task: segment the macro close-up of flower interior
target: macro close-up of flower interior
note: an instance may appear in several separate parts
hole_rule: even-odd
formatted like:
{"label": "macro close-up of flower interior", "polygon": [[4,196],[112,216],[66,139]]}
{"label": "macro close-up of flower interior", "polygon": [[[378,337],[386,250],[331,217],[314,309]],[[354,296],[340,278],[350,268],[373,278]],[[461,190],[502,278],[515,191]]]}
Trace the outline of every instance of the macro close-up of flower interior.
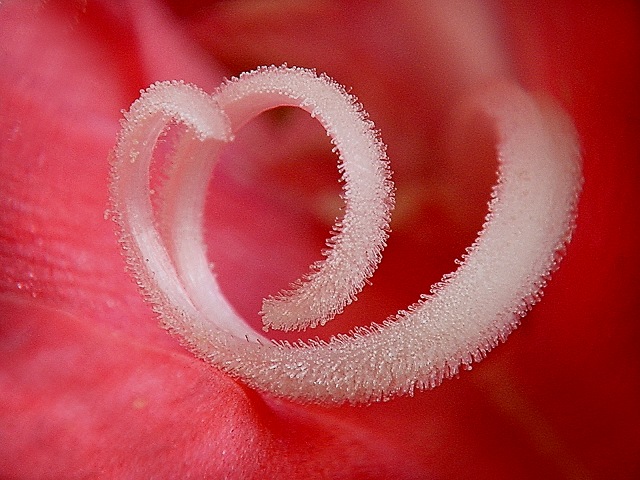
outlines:
{"label": "macro close-up of flower interior", "polygon": [[636,200],[640,190],[640,6],[631,1],[596,2],[395,0],[390,2],[333,0],[11,0],[0,2],[0,478],[405,479],[631,479],[640,477],[640,264],[635,253],[640,237]]}

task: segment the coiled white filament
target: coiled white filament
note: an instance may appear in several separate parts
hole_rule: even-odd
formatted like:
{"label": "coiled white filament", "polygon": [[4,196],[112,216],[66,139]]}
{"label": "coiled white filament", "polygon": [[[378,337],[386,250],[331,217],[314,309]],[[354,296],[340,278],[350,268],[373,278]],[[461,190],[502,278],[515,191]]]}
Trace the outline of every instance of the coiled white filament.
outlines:
{"label": "coiled white filament", "polygon": [[[129,268],[166,327],[181,338],[195,354],[256,389],[306,403],[366,403],[437,386],[444,379],[480,360],[510,333],[538,298],[549,276],[556,266],[572,232],[581,180],[579,151],[573,125],[560,109],[533,98],[514,85],[494,86],[475,97],[470,108],[492,120],[497,139],[499,174],[483,229],[456,271],[446,276],[432,291],[395,316],[334,338],[327,342],[311,340],[294,344],[270,342],[244,322],[223,297],[206,259],[202,220],[206,191],[216,156],[240,127],[265,110],[283,105],[302,107],[321,122],[337,149],[344,187],[345,215],[334,228],[325,260],[312,266],[310,273],[288,290],[265,300],[262,311],[265,327],[289,330],[323,325],[353,300],[379,263],[388,233],[393,191],[385,148],[360,105],[336,83],[307,69],[267,66],[226,82],[212,96],[181,82],[158,82],[142,93],[127,113],[113,153],[111,176],[111,203]],[[158,137],[172,125],[182,125],[163,187],[159,210],[152,207],[149,173]]]}

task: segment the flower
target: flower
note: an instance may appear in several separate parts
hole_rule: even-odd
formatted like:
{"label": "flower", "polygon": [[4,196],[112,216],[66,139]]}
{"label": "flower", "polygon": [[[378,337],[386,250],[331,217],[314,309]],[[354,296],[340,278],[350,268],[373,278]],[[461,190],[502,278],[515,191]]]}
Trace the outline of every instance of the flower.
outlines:
{"label": "flower", "polygon": [[[5,477],[73,477],[92,476],[251,478],[446,478],[629,477],[638,472],[639,365],[635,352],[639,331],[634,319],[638,293],[637,262],[631,253],[640,235],[632,213],[638,178],[637,92],[639,47],[637,7],[622,2],[599,5],[545,4],[476,4],[463,7],[410,1],[381,5],[336,2],[256,3],[242,1],[167,5],[150,1],[133,1],[116,6],[108,2],[6,3],[0,10],[0,212],[0,347],[0,470]],[[114,143],[120,115],[144,87],[157,80],[180,78],[212,91],[224,75],[284,61],[329,73],[356,93],[383,134],[394,169],[398,203],[383,263],[359,301],[328,327],[326,335],[347,329],[363,318],[379,320],[412,302],[453,266],[480,228],[495,166],[490,135],[480,127],[461,138],[450,112],[457,99],[495,77],[515,78],[527,88],[553,95],[572,114],[583,143],[585,183],[574,240],[542,303],[534,309],[517,332],[486,361],[432,391],[364,408],[304,407],[257,394],[193,358],[162,330],[124,271],[111,224],[102,216],[107,203],[107,156]],[[261,299],[284,288],[316,259],[336,212],[337,174],[324,133],[305,116],[282,110],[248,127],[225,155],[214,180],[208,214],[209,250],[225,294],[242,316],[257,323]]]}

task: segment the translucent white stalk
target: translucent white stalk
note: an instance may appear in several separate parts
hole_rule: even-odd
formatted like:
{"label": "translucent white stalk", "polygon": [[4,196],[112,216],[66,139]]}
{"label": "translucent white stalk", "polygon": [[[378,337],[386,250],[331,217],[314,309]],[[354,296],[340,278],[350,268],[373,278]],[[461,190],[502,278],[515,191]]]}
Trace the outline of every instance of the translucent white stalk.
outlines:
{"label": "translucent white stalk", "polygon": [[[114,152],[111,180],[112,207],[121,230],[125,253],[136,278],[161,318],[197,355],[259,390],[304,402],[331,403],[364,403],[435,386],[481,358],[516,327],[520,319],[537,300],[571,233],[581,180],[577,141],[569,119],[558,109],[532,98],[515,86],[504,86],[484,91],[471,107],[492,120],[498,140],[499,176],[485,225],[456,272],[448,275],[427,295],[395,317],[324,342],[300,342],[294,345],[270,343],[242,321],[225,300],[207,266],[202,231],[204,197],[213,159],[222,144],[232,140],[231,133],[264,109],[283,104],[301,106],[318,117],[340,150],[346,186],[346,214],[333,240],[334,248],[325,261],[292,293],[266,302],[268,315],[285,312],[284,329],[307,317],[298,325],[324,323],[327,310],[333,314],[349,303],[358,282],[333,273],[334,269],[358,280],[377,262],[388,225],[391,189],[383,148],[357,104],[331,81],[305,70],[269,67],[228,82],[212,97],[187,84],[165,83],[151,87],[131,106]],[[155,218],[149,195],[149,168],[157,136],[171,123],[184,123],[186,132],[177,143],[159,214]],[[316,318],[312,318],[315,295],[324,296],[327,291],[344,293],[328,310],[320,300]],[[286,317],[293,307],[281,307],[298,294],[308,314]],[[378,250],[359,245],[352,231],[366,231]],[[378,215],[370,215],[354,205],[360,202],[378,210]],[[343,250],[349,253],[332,260],[332,253]],[[350,258],[356,258],[353,273],[348,269]]]}

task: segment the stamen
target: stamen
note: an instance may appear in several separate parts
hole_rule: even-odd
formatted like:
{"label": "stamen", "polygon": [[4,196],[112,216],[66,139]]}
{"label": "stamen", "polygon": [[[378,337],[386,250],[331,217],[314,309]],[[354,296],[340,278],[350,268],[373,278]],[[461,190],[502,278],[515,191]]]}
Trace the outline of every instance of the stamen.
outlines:
{"label": "stamen", "polygon": [[[386,239],[392,191],[384,149],[370,123],[353,98],[326,78],[302,69],[268,67],[226,82],[212,98],[192,86],[176,82],[156,84],[142,94],[126,115],[113,156],[111,179],[112,207],[130,268],[164,325],[178,335],[195,354],[259,390],[303,402],[328,403],[366,403],[433,387],[479,360],[509,334],[538,298],[571,235],[581,180],[579,153],[574,129],[565,114],[550,104],[534,99],[515,86],[501,86],[481,93],[469,107],[492,120],[498,140],[499,179],[493,193],[484,227],[455,272],[449,274],[418,302],[391,318],[332,338],[329,342],[314,340],[275,344],[253,331],[233,310],[223,296],[207,264],[202,229],[205,191],[215,158],[222,145],[232,140],[232,132],[267,108],[283,105],[300,106],[319,118],[340,152],[347,211],[330,242],[334,245],[327,258],[292,290],[266,300],[263,309],[267,325],[288,329],[322,324],[349,303],[377,264]],[[158,214],[154,215],[149,192],[149,167],[158,136],[173,123],[185,125],[173,152]]]}

